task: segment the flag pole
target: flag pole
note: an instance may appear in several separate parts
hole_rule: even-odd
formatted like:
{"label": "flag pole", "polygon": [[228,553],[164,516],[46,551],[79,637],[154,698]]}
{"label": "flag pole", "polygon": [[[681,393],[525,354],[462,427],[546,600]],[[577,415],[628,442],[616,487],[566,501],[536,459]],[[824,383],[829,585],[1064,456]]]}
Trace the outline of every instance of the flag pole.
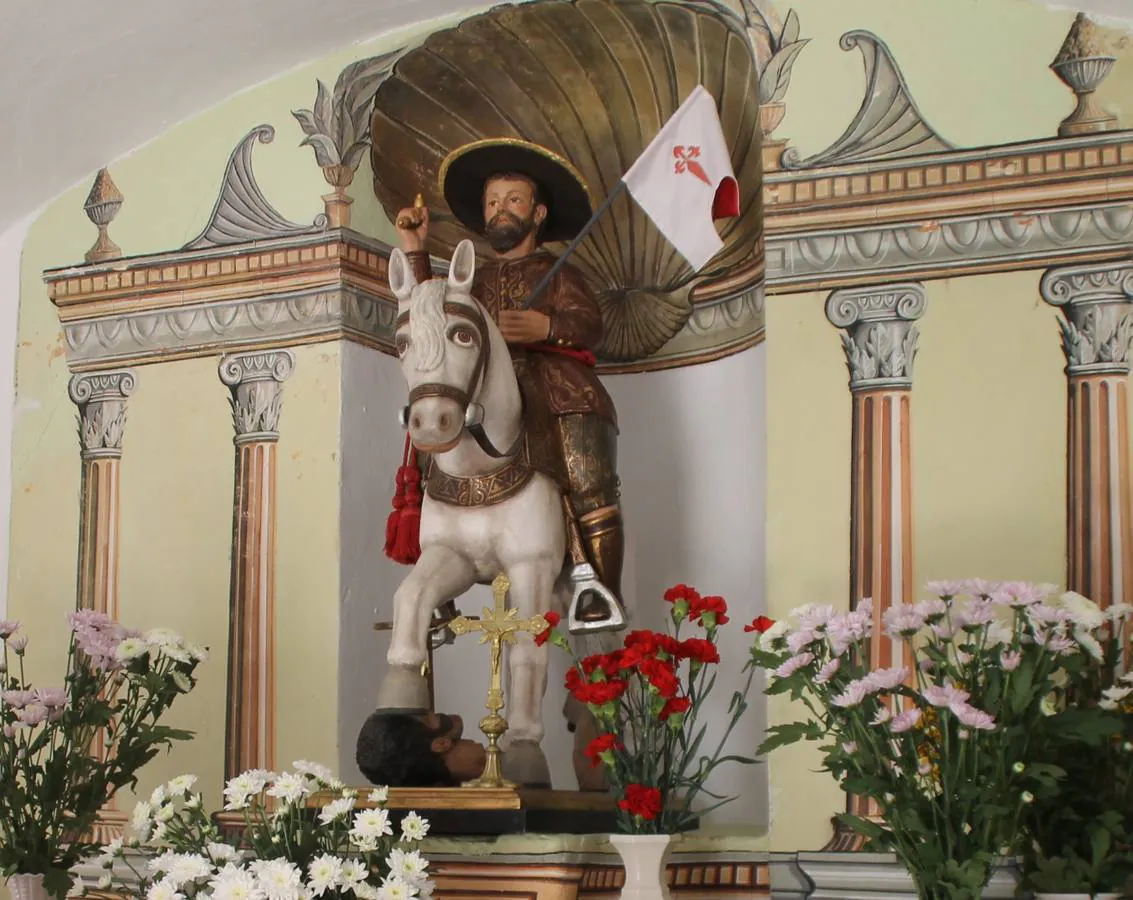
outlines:
{"label": "flag pole", "polygon": [[586,237],[593,226],[597,221],[609,208],[617,197],[624,191],[626,186],[624,180],[619,179],[617,185],[613,188],[580,231],[571,241],[547,273],[534,288],[524,303],[524,308],[529,309],[531,305],[549,285],[568,258],[577,248]]}

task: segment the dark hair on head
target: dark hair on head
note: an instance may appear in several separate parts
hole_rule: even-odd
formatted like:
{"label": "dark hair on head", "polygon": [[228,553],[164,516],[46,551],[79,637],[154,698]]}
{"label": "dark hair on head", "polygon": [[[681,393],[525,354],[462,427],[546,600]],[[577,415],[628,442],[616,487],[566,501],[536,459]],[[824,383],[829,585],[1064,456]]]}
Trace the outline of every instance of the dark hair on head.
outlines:
{"label": "dark hair on head", "polygon": [[458,782],[448,770],[441,755],[433,751],[431,744],[436,736],[418,717],[406,714],[377,711],[369,716],[360,731],[357,741],[355,759],[360,771],[372,784],[396,787],[447,787],[458,786]]}

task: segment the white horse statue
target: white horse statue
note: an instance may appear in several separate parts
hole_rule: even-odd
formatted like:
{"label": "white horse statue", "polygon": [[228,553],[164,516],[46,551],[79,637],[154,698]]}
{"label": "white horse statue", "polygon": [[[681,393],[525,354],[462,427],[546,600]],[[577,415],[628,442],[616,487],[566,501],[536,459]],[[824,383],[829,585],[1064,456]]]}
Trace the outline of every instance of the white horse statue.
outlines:
{"label": "white horse statue", "polygon": [[[461,486],[451,503],[424,496],[420,521],[420,558],[394,595],[392,637],[387,656],[391,677],[419,672],[427,657],[430,624],[434,611],[478,583],[489,584],[501,571],[510,579],[512,604],[522,619],[555,610],[563,615],[578,593],[578,565],[568,565],[569,533],[559,487],[552,479],[526,465],[523,452],[523,401],[507,344],[492,319],[470,293],[476,265],[473,243],[465,239],[455,248],[447,279],[435,278],[418,285],[406,256],[395,248],[389,262],[389,284],[398,301],[396,347],[410,395],[402,418],[414,447],[432,457],[432,466],[446,476],[446,484]],[[547,683],[548,647],[523,638],[508,649],[508,736],[505,764],[511,776],[528,784],[550,782],[540,744],[545,733],[541,710]],[[625,623],[616,609],[618,627]]]}

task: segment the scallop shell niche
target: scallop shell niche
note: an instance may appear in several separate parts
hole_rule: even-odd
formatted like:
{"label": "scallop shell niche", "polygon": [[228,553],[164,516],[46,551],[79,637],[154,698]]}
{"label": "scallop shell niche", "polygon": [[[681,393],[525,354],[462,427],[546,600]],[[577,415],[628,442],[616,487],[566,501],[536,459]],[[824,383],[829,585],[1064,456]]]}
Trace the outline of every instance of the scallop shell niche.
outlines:
{"label": "scallop shell niche", "polygon": [[[377,92],[371,124],[374,191],[390,220],[420,192],[431,211],[428,252],[447,259],[459,241],[470,236],[448,211],[436,180],[442,162],[452,149],[483,138],[516,137],[542,144],[571,161],[583,174],[598,204],[698,83],[715,97],[740,190],[741,215],[717,224],[725,248],[696,274],[625,193],[619,197],[570,258],[593,289],[603,310],[606,332],[600,354],[605,362],[630,362],[649,358],[680,332],[703,297],[736,297],[762,280],[763,229],[757,62],[743,21],[712,3],[648,2],[644,0],[537,0],[497,7],[430,35],[422,45],[406,53]],[[549,244],[551,252],[562,252],[563,244]]]}

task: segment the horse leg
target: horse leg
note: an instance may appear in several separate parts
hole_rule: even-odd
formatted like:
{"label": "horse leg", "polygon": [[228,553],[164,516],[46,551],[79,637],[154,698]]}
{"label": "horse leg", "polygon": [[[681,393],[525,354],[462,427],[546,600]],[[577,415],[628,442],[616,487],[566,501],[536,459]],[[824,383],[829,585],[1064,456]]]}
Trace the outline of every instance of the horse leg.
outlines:
{"label": "horse leg", "polygon": [[[550,776],[545,757],[540,746],[543,737],[542,704],[547,685],[548,645],[537,646],[530,637],[521,637],[509,650],[508,723],[508,746],[504,760],[506,776],[529,786],[550,786]],[[511,585],[511,598],[520,618],[525,619],[552,609],[555,572],[543,561],[534,561],[514,565],[507,572]]]}
{"label": "horse leg", "polygon": [[447,547],[440,545],[430,545],[422,550],[421,556],[410,573],[395,592],[392,636],[387,658],[389,665],[418,669],[427,659],[428,630],[433,612],[438,607],[469,589],[475,581],[475,567],[466,557]]}

